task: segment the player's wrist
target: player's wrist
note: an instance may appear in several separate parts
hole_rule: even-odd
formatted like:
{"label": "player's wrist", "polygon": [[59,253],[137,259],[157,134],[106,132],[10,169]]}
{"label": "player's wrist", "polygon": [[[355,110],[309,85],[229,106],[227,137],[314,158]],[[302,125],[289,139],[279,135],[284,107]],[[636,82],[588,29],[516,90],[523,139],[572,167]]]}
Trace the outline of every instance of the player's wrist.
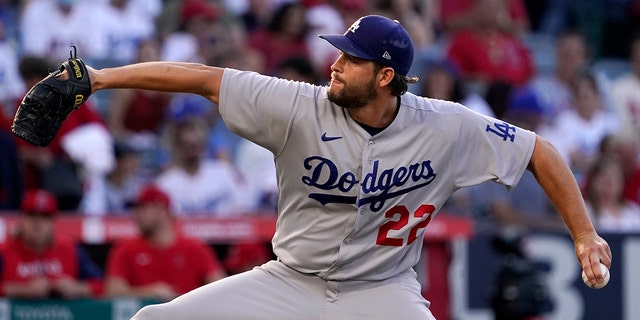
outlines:
{"label": "player's wrist", "polygon": [[104,69],[97,70],[89,66],[87,66],[87,70],[91,86],[92,94],[96,92],[97,91],[105,89],[105,82],[103,81],[104,75]]}

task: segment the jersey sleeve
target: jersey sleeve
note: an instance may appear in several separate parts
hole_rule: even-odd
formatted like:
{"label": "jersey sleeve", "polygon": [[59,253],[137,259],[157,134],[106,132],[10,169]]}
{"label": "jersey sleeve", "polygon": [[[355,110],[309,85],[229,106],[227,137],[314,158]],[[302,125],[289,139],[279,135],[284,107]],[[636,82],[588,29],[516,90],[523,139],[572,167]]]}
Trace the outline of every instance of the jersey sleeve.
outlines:
{"label": "jersey sleeve", "polygon": [[219,110],[222,117],[229,130],[268,149],[276,154],[283,146],[289,133],[292,120],[295,116],[296,106],[307,107],[300,99],[318,94],[317,86],[309,84],[266,76],[253,72],[240,71],[232,69],[225,69],[221,84]]}
{"label": "jersey sleeve", "polygon": [[490,180],[503,184],[509,189],[515,186],[521,178],[529,163],[535,144],[536,136],[534,132],[520,128],[502,120],[482,115],[469,109],[463,108],[461,115],[460,131],[455,151],[454,168],[454,183],[457,188],[472,186]]}

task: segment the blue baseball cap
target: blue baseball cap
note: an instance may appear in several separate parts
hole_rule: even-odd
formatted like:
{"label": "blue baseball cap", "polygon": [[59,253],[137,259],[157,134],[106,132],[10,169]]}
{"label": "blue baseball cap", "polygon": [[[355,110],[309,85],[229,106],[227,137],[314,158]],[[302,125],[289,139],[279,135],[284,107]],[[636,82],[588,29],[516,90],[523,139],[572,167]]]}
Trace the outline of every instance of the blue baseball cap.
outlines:
{"label": "blue baseball cap", "polygon": [[412,64],[414,55],[414,49],[412,41],[408,33],[397,20],[393,20],[379,15],[367,15],[354,22],[343,35],[321,35],[319,36],[327,41],[338,49],[348,54],[361,59],[377,61],[383,65],[393,68],[395,72],[404,76],[407,75]]}
{"label": "blue baseball cap", "polygon": [[527,115],[542,115],[549,109],[542,100],[541,100],[532,87],[526,85],[514,89],[509,95],[507,103],[507,112],[512,114]]}
{"label": "blue baseball cap", "polygon": [[213,103],[207,99],[199,95],[193,94],[179,94],[174,96],[170,102],[167,112],[167,118],[172,121],[179,122],[187,120],[191,118],[204,118],[210,110],[214,107]]}

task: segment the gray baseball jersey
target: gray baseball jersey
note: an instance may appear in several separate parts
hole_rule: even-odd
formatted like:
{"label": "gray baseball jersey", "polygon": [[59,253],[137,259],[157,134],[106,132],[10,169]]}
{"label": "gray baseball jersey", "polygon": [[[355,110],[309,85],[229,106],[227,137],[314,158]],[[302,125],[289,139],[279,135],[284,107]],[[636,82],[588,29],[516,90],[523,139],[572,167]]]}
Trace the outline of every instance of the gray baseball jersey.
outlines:
{"label": "gray baseball jersey", "polygon": [[277,229],[272,241],[274,252],[284,264],[303,273],[314,274],[325,280],[383,280],[404,272],[416,264],[420,256],[424,230],[450,195],[459,188],[493,180],[509,187],[516,184],[528,165],[535,143],[535,134],[499,120],[481,115],[459,104],[420,97],[409,93],[402,95],[397,116],[385,130],[372,136],[350,117],[347,111],[328,100],[326,87],[278,79],[249,72],[226,69],[222,81],[219,106],[221,115],[230,130],[272,151],[275,157],[280,196]]}
{"label": "gray baseball jersey", "polygon": [[521,178],[533,151],[536,135],[499,120],[483,116],[455,103],[423,98],[407,93],[401,97],[398,115],[386,129],[372,136],[351,118],[347,112],[327,99],[327,88],[263,76],[255,73],[225,69],[222,81],[219,106],[222,117],[230,130],[274,152],[280,196],[277,228],[272,243],[279,260],[198,288],[167,303],[145,306],[134,316],[133,320],[164,319],[308,319],[313,320],[392,319],[397,320],[434,319],[423,296],[413,267],[419,259],[424,231],[441,206],[456,189],[491,179],[511,187]]}

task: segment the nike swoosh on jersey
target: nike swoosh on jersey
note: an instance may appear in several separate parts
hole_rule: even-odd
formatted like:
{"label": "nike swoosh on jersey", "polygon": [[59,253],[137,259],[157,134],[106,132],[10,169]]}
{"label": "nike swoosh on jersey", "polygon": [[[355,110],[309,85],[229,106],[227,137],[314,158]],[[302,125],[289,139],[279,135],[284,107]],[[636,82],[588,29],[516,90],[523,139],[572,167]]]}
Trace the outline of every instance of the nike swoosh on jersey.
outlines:
{"label": "nike swoosh on jersey", "polygon": [[321,140],[327,142],[327,141],[331,141],[341,139],[343,138],[340,136],[327,136],[327,135],[326,131],[321,137]]}

